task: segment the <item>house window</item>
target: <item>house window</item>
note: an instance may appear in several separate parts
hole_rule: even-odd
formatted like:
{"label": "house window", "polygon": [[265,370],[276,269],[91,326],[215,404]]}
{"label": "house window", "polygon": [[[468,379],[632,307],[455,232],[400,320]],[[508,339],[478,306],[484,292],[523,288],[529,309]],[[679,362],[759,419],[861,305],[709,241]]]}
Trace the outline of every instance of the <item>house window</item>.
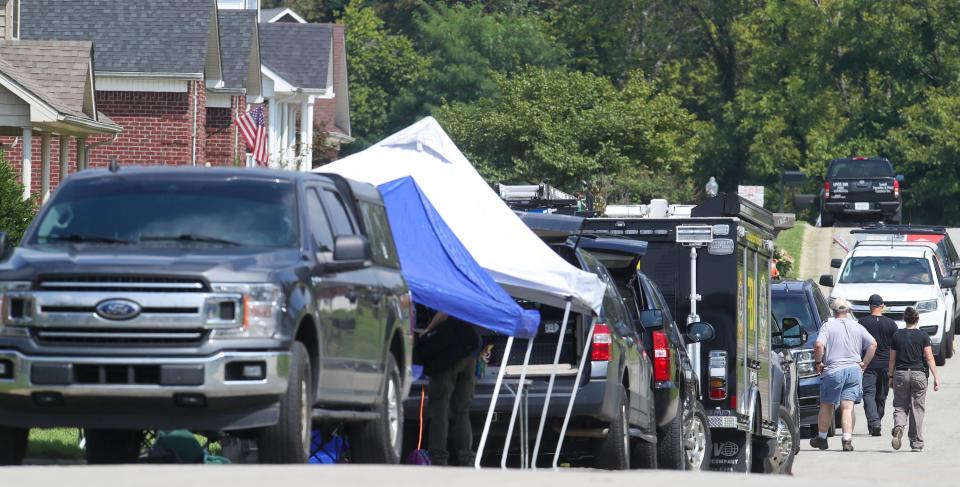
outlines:
{"label": "house window", "polygon": [[14,0],[11,2],[12,8],[10,14],[10,23],[11,35],[13,39],[20,39],[20,33],[19,29],[20,25],[20,0]]}
{"label": "house window", "polygon": [[258,9],[258,0],[218,0],[218,7],[221,9]]}

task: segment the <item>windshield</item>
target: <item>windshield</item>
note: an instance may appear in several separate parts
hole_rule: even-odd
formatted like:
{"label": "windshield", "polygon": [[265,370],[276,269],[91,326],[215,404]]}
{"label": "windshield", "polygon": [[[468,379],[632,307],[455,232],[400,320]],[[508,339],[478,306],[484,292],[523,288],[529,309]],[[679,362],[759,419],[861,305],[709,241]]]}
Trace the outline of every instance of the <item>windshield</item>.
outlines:
{"label": "windshield", "polygon": [[262,180],[214,179],[201,180],[172,177],[155,176],[149,179],[107,178],[66,184],[58,190],[30,239],[29,244],[63,244],[78,243],[164,245],[177,244],[282,247],[294,247],[298,240],[294,187],[291,183]]}
{"label": "windshield", "polygon": [[828,179],[839,178],[864,178],[881,177],[886,178],[893,177],[891,165],[887,161],[877,160],[839,160],[832,163],[829,168],[827,176]]}
{"label": "windshield", "polygon": [[849,259],[840,276],[839,283],[893,283],[916,284],[933,284],[933,279],[928,261],[924,258],[906,257],[875,257],[863,256]]}
{"label": "windshield", "polygon": [[785,318],[794,318],[798,319],[802,327],[810,335],[814,335],[818,333],[820,324],[817,318],[815,318],[805,296],[801,295],[789,295],[774,293],[772,297],[772,304],[774,316],[781,321]]}

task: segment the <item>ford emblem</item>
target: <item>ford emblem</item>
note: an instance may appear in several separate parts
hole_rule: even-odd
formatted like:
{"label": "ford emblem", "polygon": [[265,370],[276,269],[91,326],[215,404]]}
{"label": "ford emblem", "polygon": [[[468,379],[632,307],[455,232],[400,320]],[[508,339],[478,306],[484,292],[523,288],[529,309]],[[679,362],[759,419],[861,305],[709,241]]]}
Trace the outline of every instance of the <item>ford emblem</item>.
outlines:
{"label": "ford emblem", "polygon": [[132,301],[123,299],[113,299],[100,302],[95,309],[97,314],[101,317],[110,320],[129,320],[139,315],[141,311],[141,307],[136,303]]}

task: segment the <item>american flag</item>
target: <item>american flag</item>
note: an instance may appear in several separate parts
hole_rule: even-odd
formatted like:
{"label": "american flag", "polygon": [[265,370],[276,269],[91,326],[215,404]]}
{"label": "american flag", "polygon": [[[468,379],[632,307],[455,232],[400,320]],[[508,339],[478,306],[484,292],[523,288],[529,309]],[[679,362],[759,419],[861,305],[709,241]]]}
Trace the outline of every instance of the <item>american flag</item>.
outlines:
{"label": "american flag", "polygon": [[267,164],[269,158],[267,144],[267,133],[262,106],[259,106],[245,113],[235,121],[248,147],[252,151],[254,159],[261,164]]}

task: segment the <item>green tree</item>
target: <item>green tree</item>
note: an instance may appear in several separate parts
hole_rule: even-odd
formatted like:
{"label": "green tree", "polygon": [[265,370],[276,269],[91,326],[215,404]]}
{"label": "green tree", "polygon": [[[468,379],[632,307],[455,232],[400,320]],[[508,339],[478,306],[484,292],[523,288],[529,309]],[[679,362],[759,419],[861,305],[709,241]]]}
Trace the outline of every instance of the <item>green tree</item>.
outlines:
{"label": "green tree", "polygon": [[590,188],[606,193],[608,202],[637,201],[670,192],[687,200],[694,194],[689,179],[703,127],[675,98],[660,92],[654,83],[634,73],[620,89],[605,77],[563,69],[548,69],[532,67],[512,77],[497,74],[498,95],[473,102],[460,102],[446,105],[438,111],[439,120],[488,181],[510,183],[536,183],[547,180],[556,186],[571,191]]}
{"label": "green tree", "polygon": [[5,155],[0,151],[0,230],[7,232],[9,242],[15,243],[19,241],[35,214],[36,206],[33,200],[23,200],[24,186],[17,180],[17,175],[11,166],[7,163]]}
{"label": "green tree", "polygon": [[373,8],[363,6],[362,0],[352,0],[345,8],[338,21],[346,26],[346,44],[350,89],[352,130],[358,140],[347,147],[350,152],[360,150],[381,139],[392,130],[400,127],[390,125],[391,116],[395,110],[399,95],[420,81],[430,66],[429,59],[416,52],[412,42],[406,37],[388,30]]}

